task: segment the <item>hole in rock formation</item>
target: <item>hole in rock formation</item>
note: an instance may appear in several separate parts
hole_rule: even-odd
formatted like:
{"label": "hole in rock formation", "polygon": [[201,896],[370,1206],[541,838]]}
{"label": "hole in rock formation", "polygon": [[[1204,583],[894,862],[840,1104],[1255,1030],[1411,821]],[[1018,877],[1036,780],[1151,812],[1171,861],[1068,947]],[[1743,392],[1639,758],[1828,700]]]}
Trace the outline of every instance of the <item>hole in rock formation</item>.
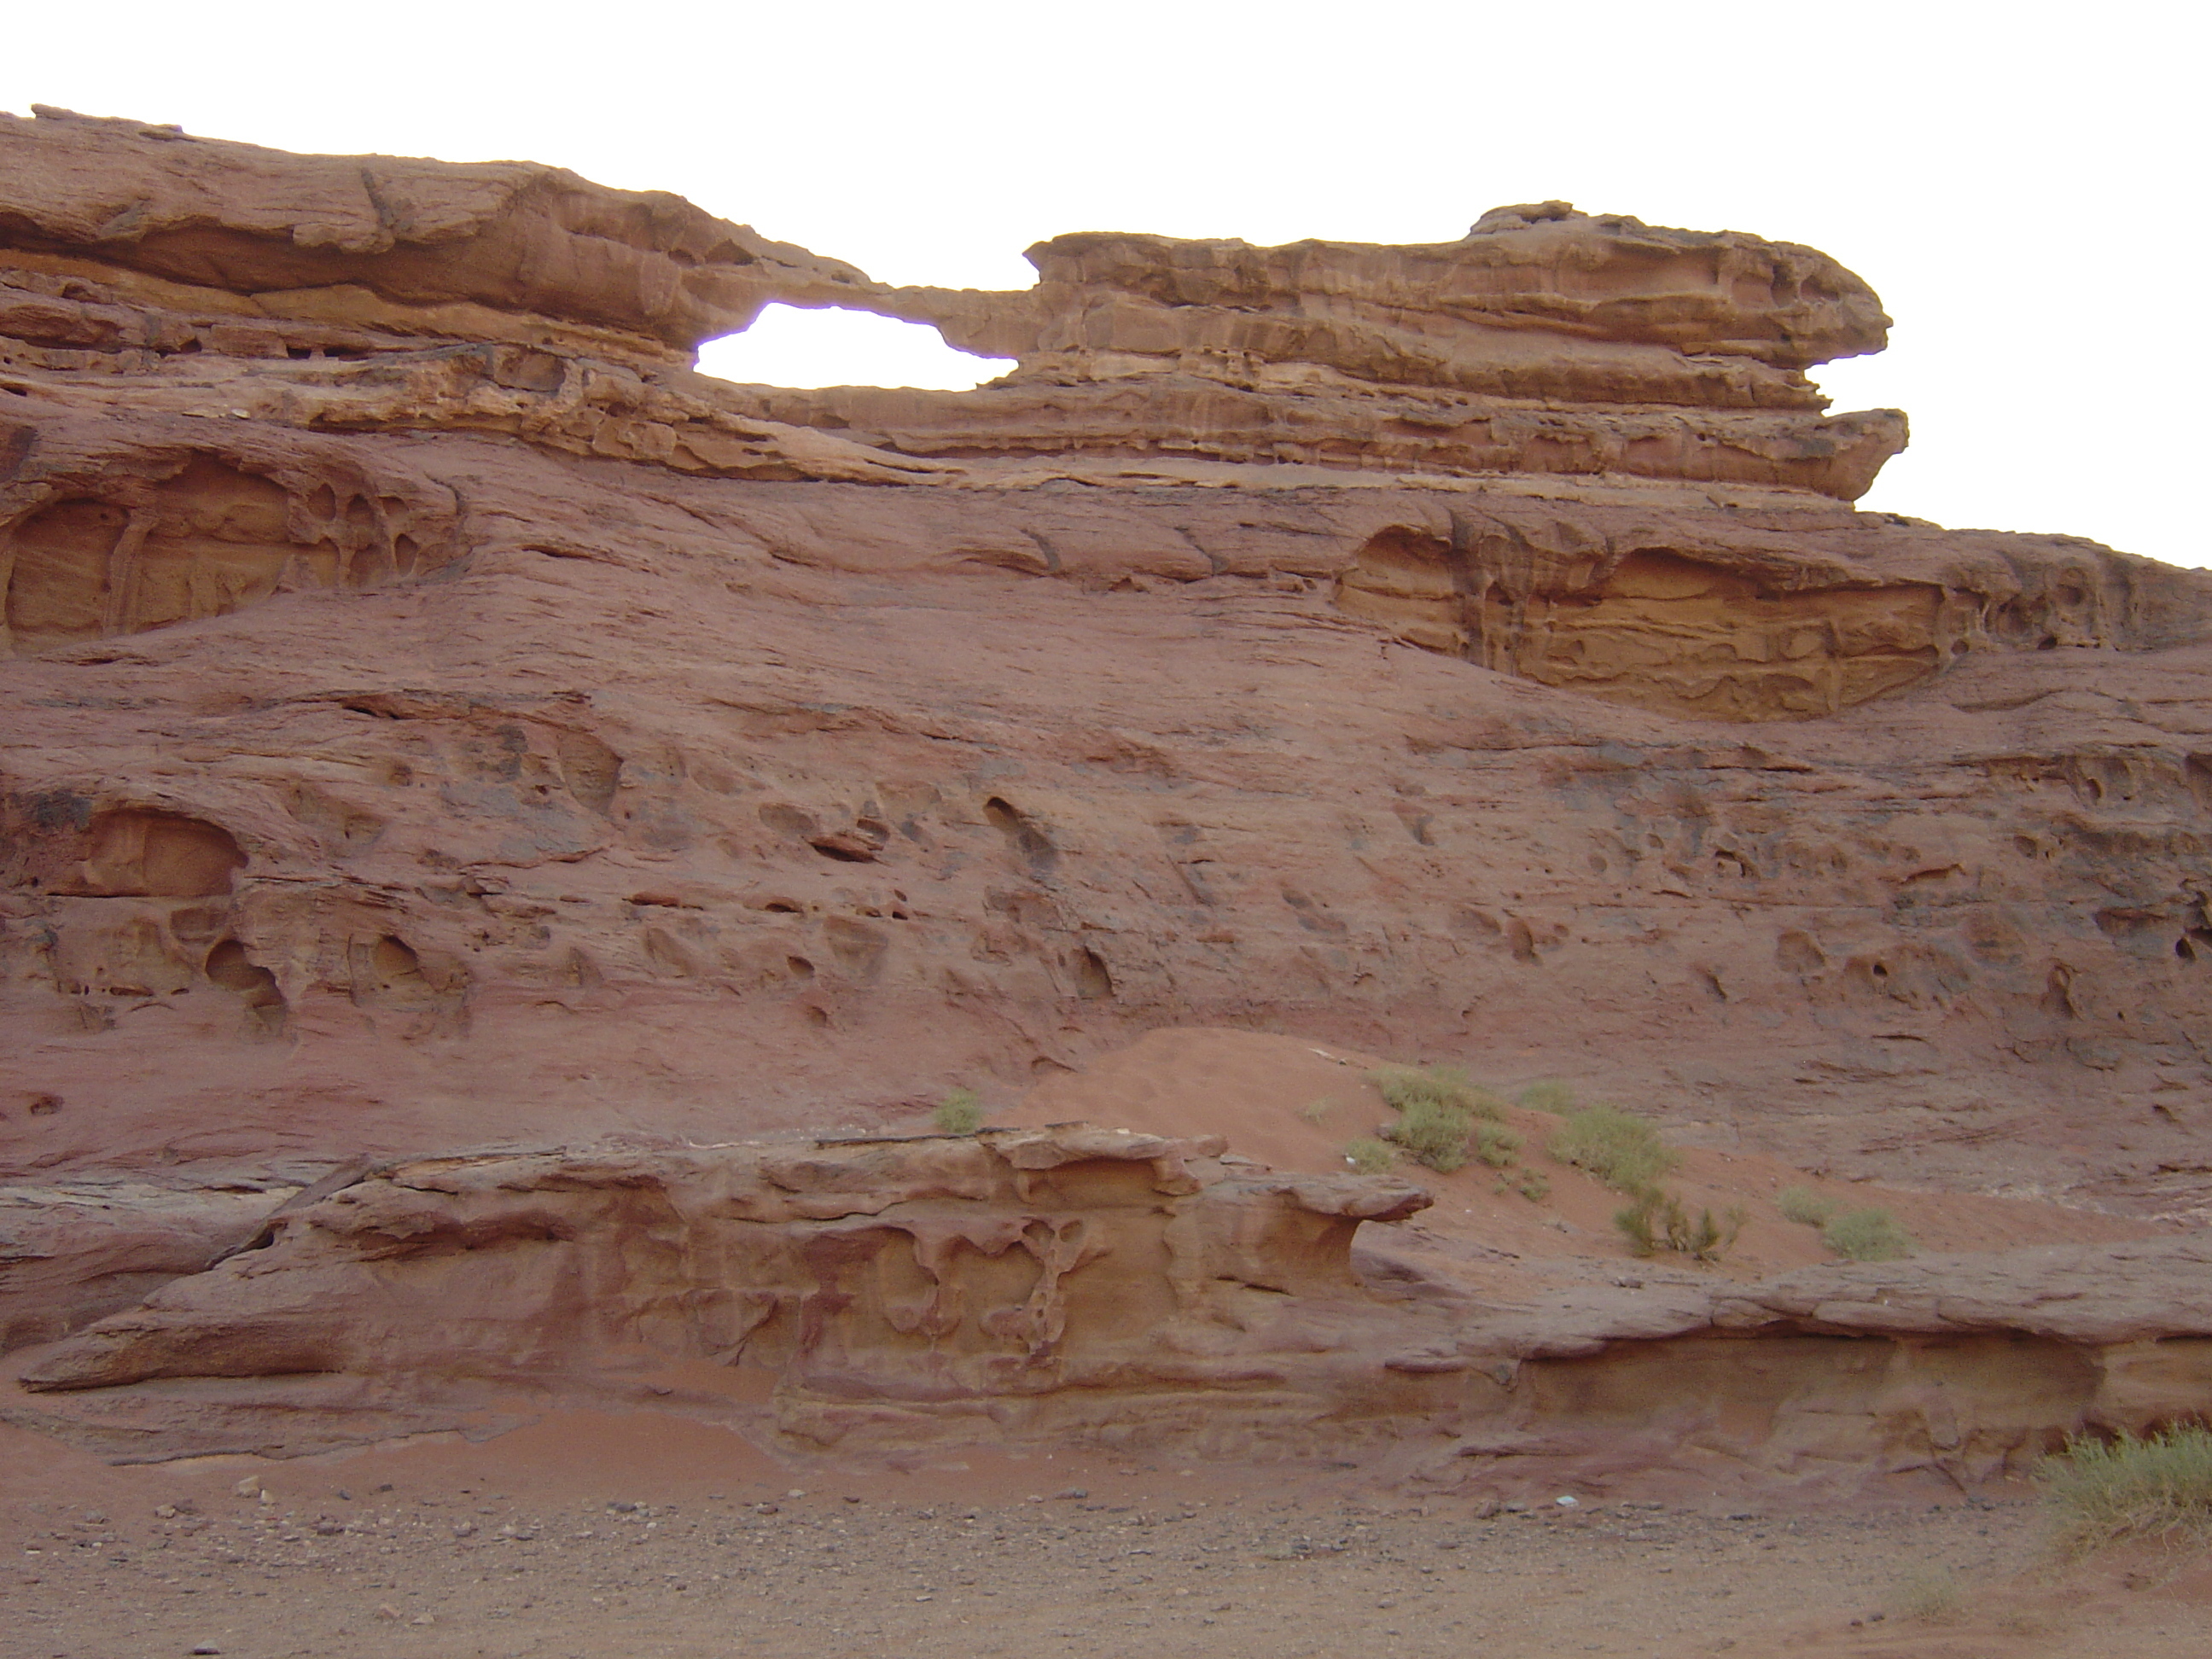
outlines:
{"label": "hole in rock formation", "polygon": [[570,793],[583,805],[603,816],[609,811],[619,784],[623,759],[591,733],[563,729],[555,732],[554,741],[562,779]]}
{"label": "hole in rock formation", "polygon": [[992,797],[984,803],[985,817],[1005,837],[1010,853],[1032,876],[1041,878],[1050,873],[1059,856],[1050,840],[1036,823],[1001,798]]}
{"label": "hole in rock formation", "polygon": [[758,808],[757,816],[767,827],[777,833],[802,839],[810,837],[818,833],[817,822],[811,815],[795,806],[772,803]]}
{"label": "hole in rock formation", "polygon": [[213,983],[238,994],[246,1005],[251,1017],[264,1029],[273,1033],[282,1028],[287,1004],[270,970],[253,962],[241,943],[234,939],[225,939],[210,950],[204,968],[207,978]]}
{"label": "hole in rock formation", "polygon": [[7,624],[16,645],[27,649],[144,630],[176,622],[223,614],[270,597],[295,549],[287,528],[287,496],[276,484],[199,456],[138,508],[89,498],[63,500],[33,513],[10,532],[14,559],[7,591]]}
{"label": "hole in rock formation", "polygon": [[808,838],[810,846],[823,856],[840,862],[868,863],[876,861],[888,838],[887,832],[878,833],[882,827],[865,819],[853,830],[817,834]]}
{"label": "hole in rock formation", "polygon": [[387,934],[371,940],[356,940],[350,948],[353,984],[356,1000],[391,1006],[409,1007],[424,1006],[437,1000],[437,991],[425,975],[417,952],[403,939]]}
{"label": "hole in rock formation", "polygon": [[774,303],[744,332],[708,342],[699,349],[698,369],[706,375],[738,384],[805,389],[843,386],[965,391],[984,385],[1015,367],[1012,360],[976,356],[949,346],[934,326],[833,307],[810,310]]}
{"label": "hole in rock formation", "polygon": [[1827,960],[1814,939],[1802,931],[1790,930],[1784,933],[1778,939],[1775,953],[1776,963],[1785,971],[1800,975],[1808,975],[1824,970]]}
{"label": "hole in rock formation", "polygon": [[1073,966],[1078,997],[1088,1000],[1109,1000],[1114,994],[1113,981],[1105,962],[1093,951],[1084,947],[1075,953]]}
{"label": "hole in rock formation", "polygon": [[2110,634],[2100,584],[2091,573],[2075,568],[2033,573],[2020,594],[1990,608],[1986,624],[1991,638],[2016,648],[2049,651],[2065,647],[2094,647],[2106,642]]}
{"label": "hole in rock formation", "polygon": [[121,809],[94,814],[81,832],[64,827],[35,836],[35,843],[21,849],[28,854],[28,884],[55,893],[76,896],[193,898],[228,895],[246,857],[234,836],[219,826],[185,816],[150,810]]}
{"label": "hole in rock formation", "polygon": [[295,500],[283,486],[210,455],[195,454],[166,480],[121,477],[80,482],[0,529],[0,612],[9,647],[33,651],[226,615],[266,600],[285,585],[361,587],[420,573],[431,535],[407,501],[316,484]]}
{"label": "hole in rock formation", "polygon": [[1504,536],[1471,537],[1466,548],[1415,530],[1392,526],[1370,538],[1336,588],[1339,608],[1387,626],[1409,643],[1550,685],[1667,714],[1735,720],[1814,719],[1914,684],[1935,673],[1944,657],[1944,594],[1933,584],[1904,583],[1784,591],[1752,574],[1663,550],[1639,549],[1624,556],[1546,554]]}

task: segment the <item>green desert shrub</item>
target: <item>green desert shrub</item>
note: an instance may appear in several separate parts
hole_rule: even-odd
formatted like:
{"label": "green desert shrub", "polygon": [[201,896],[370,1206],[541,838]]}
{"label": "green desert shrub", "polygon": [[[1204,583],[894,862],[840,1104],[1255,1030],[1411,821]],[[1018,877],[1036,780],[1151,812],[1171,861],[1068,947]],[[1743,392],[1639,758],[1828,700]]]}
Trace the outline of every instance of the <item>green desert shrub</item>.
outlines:
{"label": "green desert shrub", "polygon": [[1547,1146],[1552,1158],[1582,1169],[1618,1190],[1638,1199],[1655,1189],[1659,1180],[1676,1166],[1678,1156],[1662,1143],[1654,1127],[1646,1121],[1612,1106],[1594,1105],[1572,1110]]}
{"label": "green desert shrub", "polygon": [[1475,1157],[1486,1165],[1502,1170],[1512,1167],[1523,1144],[1522,1137],[1500,1124],[1490,1121],[1479,1121],[1474,1127],[1471,1144]]}
{"label": "green desert shrub", "polygon": [[1468,1147],[1472,1123],[1465,1113],[1446,1103],[1418,1099],[1404,1107],[1396,1122],[1381,1132],[1384,1138],[1403,1148],[1413,1159],[1439,1172],[1449,1173],[1463,1166],[1468,1159]]}
{"label": "green desert shrub", "polygon": [[1425,1101],[1449,1105],[1465,1113],[1471,1119],[1497,1121],[1502,1117],[1503,1105],[1494,1095],[1474,1083],[1461,1066],[1442,1064],[1425,1066],[1388,1066],[1369,1073],[1370,1080],[1393,1109],[1403,1111],[1411,1103]]}
{"label": "green desert shrub", "polygon": [[985,1110],[979,1097],[973,1091],[965,1088],[954,1088],[932,1112],[932,1124],[939,1133],[949,1135],[973,1135],[981,1127]]}
{"label": "green desert shrub", "polygon": [[1716,1261],[1734,1243],[1748,1218],[1742,1206],[1732,1206],[1717,1218],[1710,1208],[1700,1208],[1693,1218],[1678,1196],[1652,1187],[1638,1195],[1634,1202],[1616,1212],[1613,1221],[1637,1255],[1648,1258],[1663,1249],[1708,1262]]}
{"label": "green desert shrub", "polygon": [[1841,1213],[1826,1221],[1822,1232],[1823,1242],[1833,1253],[1859,1261],[1885,1261],[1902,1259],[1913,1254],[1915,1241],[1884,1209],[1870,1208]]}
{"label": "green desert shrub", "polygon": [[1370,1073],[1369,1078],[1399,1118],[1381,1133],[1422,1164],[1447,1174],[1468,1162],[1469,1140],[1478,1121],[1492,1124],[1503,1114],[1500,1103],[1455,1066],[1386,1066]]}
{"label": "green desert shrub", "polygon": [[1523,1087],[1518,1097],[1519,1103],[1525,1108],[1564,1115],[1572,1111],[1576,1105],[1576,1097],[1570,1086],[1559,1082],[1545,1079]]}
{"label": "green desert shrub", "polygon": [[1397,1151],[1385,1141],[1373,1137],[1358,1137],[1346,1143],[1343,1150],[1345,1158],[1356,1172],[1364,1175],[1379,1175],[1393,1168],[1397,1157]]}
{"label": "green desert shrub", "polygon": [[1834,1216],[1838,1208],[1837,1201],[1802,1185],[1784,1188],[1778,1195],[1778,1206],[1784,1218],[1794,1223],[1817,1227],[1825,1226]]}
{"label": "green desert shrub", "polygon": [[2124,1433],[2111,1442],[2087,1437],[2069,1438],[2062,1450],[2043,1462],[2037,1473],[2062,1540],[2071,1547],[2083,1549],[2131,1539],[2166,1539],[2212,1542],[2212,1431],[2199,1424],[2170,1427],[2142,1439]]}
{"label": "green desert shrub", "polygon": [[1510,1188],[1532,1202],[1540,1202],[1549,1195],[1551,1188],[1548,1178],[1542,1171],[1531,1168],[1524,1168],[1509,1178]]}

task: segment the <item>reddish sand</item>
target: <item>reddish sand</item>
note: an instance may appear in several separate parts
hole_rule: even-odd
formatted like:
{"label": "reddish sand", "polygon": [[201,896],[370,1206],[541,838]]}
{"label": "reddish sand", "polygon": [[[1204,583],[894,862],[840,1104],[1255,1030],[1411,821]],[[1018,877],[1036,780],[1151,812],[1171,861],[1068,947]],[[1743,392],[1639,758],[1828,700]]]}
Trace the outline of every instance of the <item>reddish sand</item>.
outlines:
{"label": "reddish sand", "polygon": [[[1382,1056],[1297,1037],[1218,1029],[1158,1030],[1079,1072],[1048,1079],[990,1121],[1030,1125],[1076,1119],[1174,1135],[1223,1134],[1233,1150],[1286,1171],[1344,1170],[1344,1143],[1375,1133],[1394,1117],[1369,1075],[1383,1065],[1421,1060],[1422,1056]],[[1744,1279],[1836,1260],[1814,1228],[1784,1220],[1775,1202],[1784,1188],[1805,1187],[1848,1209],[1876,1207],[1888,1211],[1925,1252],[1976,1251],[2152,1237],[2165,1230],[2155,1224],[2033,1200],[1913,1189],[1902,1166],[1896,1183],[1822,1180],[1770,1156],[1682,1144],[1680,1166],[1666,1182],[1692,1209],[1745,1206],[1750,1219],[1714,1272]],[[1577,1257],[1634,1259],[1612,1218],[1624,1202],[1621,1194],[1542,1150],[1562,1121],[1556,1114],[1508,1105],[1504,1121],[1524,1139],[1521,1162],[1546,1176],[1551,1191],[1540,1203],[1500,1188],[1500,1172],[1476,1162],[1446,1176],[1401,1160],[1400,1170],[1434,1192],[1437,1205],[1414,1220],[1382,1231],[1486,1246],[1528,1261]],[[1498,1090],[1509,1098],[1529,1080],[1523,1078]]]}

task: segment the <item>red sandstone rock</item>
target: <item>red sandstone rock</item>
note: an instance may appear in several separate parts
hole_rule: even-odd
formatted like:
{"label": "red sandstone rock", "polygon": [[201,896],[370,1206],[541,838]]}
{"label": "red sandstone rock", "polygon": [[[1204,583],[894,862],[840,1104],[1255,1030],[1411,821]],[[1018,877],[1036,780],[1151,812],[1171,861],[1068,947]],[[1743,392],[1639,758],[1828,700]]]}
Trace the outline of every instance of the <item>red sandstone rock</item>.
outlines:
{"label": "red sandstone rock", "polygon": [[1113,234],[1061,236],[1029,250],[1040,281],[1016,294],[908,289],[846,302],[936,325],[954,345],[1019,360],[1016,371],[983,392],[951,395],[848,389],[764,396],[757,407],[775,419],[863,429],[908,453],[963,456],[1000,451],[1182,452],[1227,461],[1351,465],[1432,473],[1611,474],[1787,485],[1854,499],[1905,439],[1895,410],[1823,418],[1826,400],[1800,371],[1829,359],[1881,349],[1888,321],[1863,281],[1818,252],[1744,235],[1667,230],[1553,203],[1492,211],[1456,244],[1391,247],[1307,241],[1275,248]]}
{"label": "red sandstone rock", "polygon": [[[1499,1458],[1591,1478],[1603,1471],[1725,1455],[1778,1476],[1941,1467],[1965,1483],[2022,1466],[2058,1436],[2092,1427],[2137,1429],[2191,1411],[2212,1378],[2212,1247],[2201,1238],[1819,1268],[1720,1292],[1689,1279],[1559,1291],[1504,1308],[1442,1283],[1378,1294],[1355,1274],[1350,1247],[1362,1221],[1400,1221],[1432,1200],[1399,1178],[1270,1175],[1211,1142],[1067,1125],[933,1139],[759,1145],[672,1152],[442,1158],[401,1166],[288,1209],[266,1247],[240,1254],[33,1356],[21,1380],[49,1403],[5,1413],[132,1458],[250,1448],[295,1451],[459,1420],[501,1388],[586,1401],[673,1364],[702,1361],[732,1377],[720,1389],[658,1389],[664,1408],[726,1418],[746,1371],[774,1377],[772,1430],[798,1443],[860,1450],[990,1432],[1274,1455],[1387,1438],[1425,1480],[1452,1485]],[[210,1398],[210,1378],[250,1380]]]}
{"label": "red sandstone rock", "polygon": [[27,1183],[0,1188],[0,1352],[62,1339],[112,1312],[128,1308],[169,1280],[199,1273],[250,1242],[268,1225],[270,1214],[295,1190],[283,1187],[224,1191],[113,1180],[46,1186]]}
{"label": "red sandstone rock", "polygon": [[[1500,1085],[1559,1076],[1668,1119],[1684,1140],[1784,1152],[1827,1175],[2062,1194],[2201,1218],[2212,1135],[2212,580],[2068,538],[1950,532],[1847,507],[1904,437],[1893,411],[1827,416],[1804,368],[1881,345],[1887,321],[1865,284],[1813,251],[1534,206],[1489,215],[1462,242],[1407,249],[1067,236],[1036,249],[1040,285],[1018,295],[898,289],[690,209],[527,165],[295,156],[57,114],[0,127],[0,1170],[296,1185],[338,1163],[628,1137],[650,1145],[884,1121],[969,1083],[997,1101],[1158,1026],[1285,1028],[1386,1054],[1455,1057]],[[1423,1311],[1340,1297],[1310,1334],[1336,1427],[1449,1390],[1474,1449],[1572,1441],[1532,1395],[1470,1404],[1483,1365],[1681,1365],[1765,1343],[1802,1402],[1831,1399],[1839,1341],[1882,1340],[1910,1396],[1922,1337],[1954,1343],[1978,1390],[2011,1344],[2136,1382],[1990,1428],[2000,1462],[2063,1421],[2138,1421],[2193,1371],[2182,1252],[2048,1264],[1815,1270],[1711,1301],[1664,1287],[1553,1287],[1463,1343],[1444,1311],[1474,1292],[1416,1249],[1367,1251]],[[1019,367],[975,393],[730,387],[690,373],[686,350],[776,299],[919,317]],[[26,1340],[74,1325],[228,1249],[240,1223],[72,1222],[40,1200],[39,1236],[0,1277]],[[396,1422],[358,1309],[312,1335],[336,1439]],[[130,1444],[131,1389],[90,1356],[185,1340],[159,1307],[71,1350]],[[1251,1216],[1319,1213],[1333,1188],[1295,1173],[1245,1181]],[[168,1291],[179,1310],[290,1255],[258,1251]],[[1633,1454],[1672,1458],[1702,1433],[1688,1394]],[[1224,1233],[1245,1285],[1269,1283],[1282,1238]],[[548,1207],[592,1261],[635,1228]],[[867,1403],[819,1417],[824,1436],[906,1432]],[[267,1411],[246,1404],[220,1431],[270,1444]],[[1413,1333],[1389,1352],[1364,1345],[1370,1314]],[[265,1330],[237,1352],[249,1377],[276,1352]],[[2072,1314],[2051,1287],[2105,1280]]]}
{"label": "red sandstone rock", "polygon": [[[854,269],[714,218],[672,194],[611,191],[559,169],[523,161],[466,165],[388,156],[305,156],[190,137],[175,129],[42,108],[32,122],[0,113],[0,220],[23,268],[62,276],[56,292],[16,289],[17,325],[35,314],[34,341],[112,348],[145,313],[129,301],[173,292],[216,301],[247,356],[285,356],[283,325],[364,322],[405,335],[506,338],[558,337],[547,323],[614,332],[638,355],[661,357],[748,325],[768,300],[829,295],[866,280]],[[132,289],[114,326],[103,331],[66,278],[85,259]]]}
{"label": "red sandstone rock", "polygon": [[[1049,468],[970,453],[953,462],[737,411],[753,396],[660,366],[634,264],[719,247],[696,216],[527,168],[376,161],[429,216],[378,228],[362,167],[60,118],[9,124],[13,345],[0,338],[0,574],[7,637],[0,1017],[13,1034],[0,1132],[15,1168],[296,1152],[336,1157],[639,1127],[705,1134],[735,1122],[849,1116],[1061,1065],[1157,1023],[1275,1023],[1393,1050],[1455,1048],[1489,1075],[1563,1074],[1839,1169],[2090,1187],[2178,1210],[2204,1193],[2207,660],[2208,582],[2076,541],[1959,532],[1850,512],[1812,491],[1510,473],[1470,480],[1431,443],[1405,474],[1170,459],[1062,423]],[[1423,315],[1422,337],[1532,351],[1601,395],[1590,351],[1741,356],[1746,384],[1784,387],[1797,361],[1880,343],[1873,297],[1816,254],[1542,210],[1489,220],[1462,244],[1398,252],[1076,238],[1042,254],[1054,317],[1096,286],[1204,333],[1224,294],[1281,317]],[[357,262],[338,321],[302,322],[305,289],[256,249]],[[842,270],[772,249],[737,267],[790,299]],[[447,296],[434,307],[375,261],[387,235]],[[996,405],[981,394],[927,394],[951,418]],[[1127,369],[1147,382],[1198,372],[1181,356]],[[525,254],[546,237],[591,240],[600,253]],[[232,250],[186,271],[165,242]],[[502,260],[538,272],[527,316]],[[108,232],[118,189],[152,205]]]}

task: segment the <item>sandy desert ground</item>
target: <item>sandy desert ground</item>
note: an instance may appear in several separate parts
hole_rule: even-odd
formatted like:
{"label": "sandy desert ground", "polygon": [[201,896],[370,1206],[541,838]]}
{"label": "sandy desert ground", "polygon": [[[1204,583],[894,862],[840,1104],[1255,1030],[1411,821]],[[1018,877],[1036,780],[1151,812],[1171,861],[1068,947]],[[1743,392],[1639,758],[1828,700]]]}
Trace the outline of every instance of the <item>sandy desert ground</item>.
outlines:
{"label": "sandy desert ground", "polygon": [[571,1414],[476,1447],[446,1440],[285,1463],[240,1457],[114,1468],[30,1435],[5,1431],[0,1650],[9,1659],[134,1659],[216,1653],[235,1659],[847,1659],[848,1656],[1148,1655],[1233,1659],[1366,1652],[1393,1656],[1600,1654],[1655,1659],[1808,1653],[1866,1659],[2198,1659],[2212,1649],[2212,1556],[2136,1548],[2073,1564],[2049,1554],[2033,1492],[1802,1513],[1703,1497],[1507,1507],[1382,1492],[1355,1471],[1135,1463],[1073,1455],[963,1455],[901,1473],[782,1466],[728,1433],[653,1415]]}

